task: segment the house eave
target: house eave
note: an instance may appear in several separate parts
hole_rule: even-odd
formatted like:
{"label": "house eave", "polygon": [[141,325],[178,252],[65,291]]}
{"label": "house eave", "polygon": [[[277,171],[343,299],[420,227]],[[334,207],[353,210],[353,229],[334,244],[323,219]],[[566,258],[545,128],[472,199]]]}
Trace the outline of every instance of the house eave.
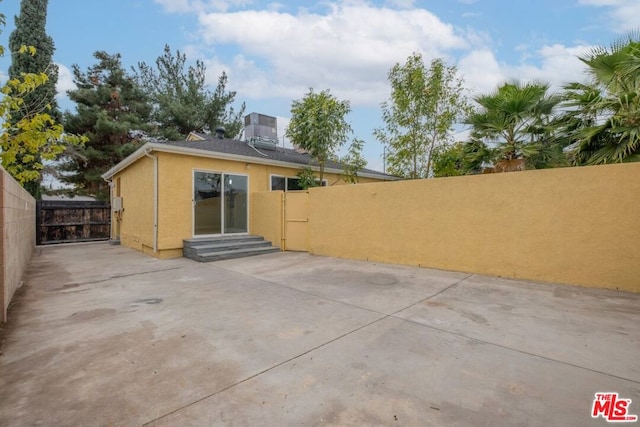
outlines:
{"label": "house eave", "polygon": [[[194,148],[173,146],[165,144],[149,142],[147,143],[102,175],[103,179],[108,180],[142,157],[154,151],[175,154],[190,155],[199,157],[212,158],[224,160],[240,161],[248,163],[301,169],[306,166],[299,163],[287,162],[269,159],[262,159],[254,157],[205,150]],[[361,177],[391,181],[399,179],[395,177],[385,176],[364,172],[357,175]],[[325,168],[325,172],[338,174],[342,174],[343,171],[335,168]],[[312,170],[319,171],[319,167],[315,166],[310,166]]]}

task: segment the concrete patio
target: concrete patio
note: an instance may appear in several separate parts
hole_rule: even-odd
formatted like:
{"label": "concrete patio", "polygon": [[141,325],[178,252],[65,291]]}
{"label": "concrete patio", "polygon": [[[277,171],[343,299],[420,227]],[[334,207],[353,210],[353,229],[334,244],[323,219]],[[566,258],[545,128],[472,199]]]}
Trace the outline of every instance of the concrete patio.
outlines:
{"label": "concrete patio", "polygon": [[0,426],[50,425],[61,426],[150,425],[154,426],[267,425],[311,425],[484,426],[511,425],[603,426],[607,421],[590,417],[595,392],[616,392],[632,401],[629,413],[640,415],[640,294],[517,281],[460,273],[311,256],[305,253],[281,253],[201,265],[186,259],[158,260],[123,247],[96,243],[38,248],[2,333],[4,341],[0,358]]}

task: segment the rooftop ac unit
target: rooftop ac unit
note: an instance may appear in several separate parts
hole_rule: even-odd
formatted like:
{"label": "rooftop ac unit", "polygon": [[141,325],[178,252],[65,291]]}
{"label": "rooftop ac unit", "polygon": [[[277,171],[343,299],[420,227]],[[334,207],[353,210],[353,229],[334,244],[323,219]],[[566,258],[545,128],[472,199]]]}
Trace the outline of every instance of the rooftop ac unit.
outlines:
{"label": "rooftop ac unit", "polygon": [[274,117],[256,113],[251,113],[245,117],[245,140],[248,141],[255,137],[271,140],[278,140],[277,131],[277,119]]}

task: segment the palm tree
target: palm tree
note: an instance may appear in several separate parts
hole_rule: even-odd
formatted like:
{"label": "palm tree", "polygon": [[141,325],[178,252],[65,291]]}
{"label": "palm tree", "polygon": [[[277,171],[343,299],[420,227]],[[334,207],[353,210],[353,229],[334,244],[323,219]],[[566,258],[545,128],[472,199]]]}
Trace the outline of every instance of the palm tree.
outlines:
{"label": "palm tree", "polygon": [[593,49],[579,59],[585,63],[592,78],[591,84],[572,83],[566,86],[564,104],[568,110],[564,117],[564,136],[573,140],[572,150],[573,162],[578,165],[601,164],[634,161],[640,161],[640,34],[631,34],[613,43],[610,49],[599,47]]}
{"label": "palm tree", "polygon": [[476,97],[475,101],[482,107],[467,118],[466,123],[472,125],[472,139],[486,144],[489,149],[480,151],[492,157],[483,160],[492,162],[496,172],[511,171],[543,167],[556,162],[562,157],[562,151],[554,142],[551,125],[553,109],[560,101],[558,97],[548,95],[549,84],[535,83],[505,83],[493,93]]}

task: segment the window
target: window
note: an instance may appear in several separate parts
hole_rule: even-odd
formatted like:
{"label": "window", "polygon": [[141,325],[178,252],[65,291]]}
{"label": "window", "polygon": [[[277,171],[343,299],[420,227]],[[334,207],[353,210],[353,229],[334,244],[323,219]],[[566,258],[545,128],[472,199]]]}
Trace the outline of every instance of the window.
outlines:
{"label": "window", "polygon": [[[270,191],[278,191],[276,190],[284,191],[291,191],[302,190],[299,184],[299,178],[295,177],[286,177],[274,175],[271,175],[271,186]],[[328,180],[324,179],[321,186],[326,187],[328,184]],[[316,180],[316,184],[320,184],[320,180]]]}
{"label": "window", "polygon": [[302,190],[299,184],[299,178],[295,177],[287,177],[272,175],[271,178],[271,191],[277,191],[275,190],[285,191],[289,191]]}
{"label": "window", "polygon": [[287,178],[287,191],[302,190],[302,188],[299,184],[299,178]]}
{"label": "window", "polygon": [[286,191],[286,178],[284,177],[275,176],[271,176],[271,191],[275,191],[279,190],[282,191]]}

